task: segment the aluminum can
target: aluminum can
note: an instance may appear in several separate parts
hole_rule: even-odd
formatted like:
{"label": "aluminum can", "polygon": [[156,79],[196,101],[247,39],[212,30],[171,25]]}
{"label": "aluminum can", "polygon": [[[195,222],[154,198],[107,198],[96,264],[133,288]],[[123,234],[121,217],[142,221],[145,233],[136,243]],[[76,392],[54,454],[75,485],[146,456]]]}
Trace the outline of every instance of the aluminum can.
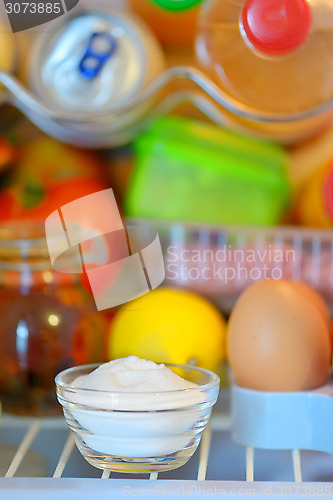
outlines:
{"label": "aluminum can", "polygon": [[[62,141],[72,143],[82,147],[97,148],[109,147],[127,142],[126,138],[130,133],[131,128],[137,126],[145,112],[148,103],[132,108],[131,104],[154,78],[164,71],[163,53],[158,43],[147,27],[138,19],[123,12],[94,4],[93,10],[86,8],[64,17],[56,24],[52,23],[52,30],[46,29],[35,37],[26,65],[26,74],[24,79],[32,94],[42,106],[28,107],[21,103],[20,108],[36,125],[50,135]],[[43,106],[53,112],[44,114]]]}

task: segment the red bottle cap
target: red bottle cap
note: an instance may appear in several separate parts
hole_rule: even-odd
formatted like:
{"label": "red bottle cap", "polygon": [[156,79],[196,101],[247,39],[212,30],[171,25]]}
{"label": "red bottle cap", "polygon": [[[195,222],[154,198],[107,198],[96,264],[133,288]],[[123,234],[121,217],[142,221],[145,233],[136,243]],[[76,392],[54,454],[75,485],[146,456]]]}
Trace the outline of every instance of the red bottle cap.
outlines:
{"label": "red bottle cap", "polygon": [[268,55],[284,55],[289,53],[298,47],[306,40],[311,26],[312,16],[311,9],[307,0],[247,0],[244,6],[241,17],[241,21],[243,29],[249,41],[261,52]]}

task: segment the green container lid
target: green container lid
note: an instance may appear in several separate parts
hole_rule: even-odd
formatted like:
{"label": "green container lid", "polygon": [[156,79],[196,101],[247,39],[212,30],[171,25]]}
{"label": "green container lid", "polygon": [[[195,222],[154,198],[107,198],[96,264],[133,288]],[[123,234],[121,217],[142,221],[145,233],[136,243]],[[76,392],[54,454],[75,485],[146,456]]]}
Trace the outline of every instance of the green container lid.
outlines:
{"label": "green container lid", "polygon": [[177,11],[177,12],[186,10],[191,8],[201,3],[204,0],[149,0],[153,3],[159,6],[160,7],[170,11]]}
{"label": "green container lid", "polygon": [[147,217],[200,223],[270,225],[278,223],[287,206],[290,195],[290,187],[286,174],[287,154],[280,146],[260,140],[250,138],[204,123],[178,117],[167,117],[158,121],[152,128],[135,141],[136,161],[125,202],[125,213],[130,216]]}

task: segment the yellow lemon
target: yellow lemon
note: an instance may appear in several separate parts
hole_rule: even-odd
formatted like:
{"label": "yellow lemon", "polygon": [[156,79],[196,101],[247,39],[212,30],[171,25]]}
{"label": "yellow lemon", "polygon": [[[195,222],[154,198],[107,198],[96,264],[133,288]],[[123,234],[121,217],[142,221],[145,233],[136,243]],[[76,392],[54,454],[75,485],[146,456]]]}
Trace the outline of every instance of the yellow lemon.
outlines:
{"label": "yellow lemon", "polygon": [[225,359],[225,339],[226,323],[222,315],[210,302],[198,295],[184,290],[165,288],[160,288],[122,306],[112,322],[108,350],[110,359],[120,358],[133,355],[158,362],[167,362],[183,364],[194,363],[201,367],[217,371],[221,362]]}

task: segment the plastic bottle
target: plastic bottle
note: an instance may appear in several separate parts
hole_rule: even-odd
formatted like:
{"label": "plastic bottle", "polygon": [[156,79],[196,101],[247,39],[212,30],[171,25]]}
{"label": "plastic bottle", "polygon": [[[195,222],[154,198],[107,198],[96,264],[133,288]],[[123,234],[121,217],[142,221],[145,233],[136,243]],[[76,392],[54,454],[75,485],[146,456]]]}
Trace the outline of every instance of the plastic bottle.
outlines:
{"label": "plastic bottle", "polygon": [[227,95],[244,106],[249,106],[264,112],[277,113],[303,113],[333,100],[333,4],[330,0],[211,0],[203,4],[199,19],[199,29],[196,44],[197,55],[201,63]]}
{"label": "plastic bottle", "polygon": [[199,5],[202,0],[129,0],[132,8],[150,27],[163,45],[170,47],[184,47],[189,46],[194,42],[197,25],[197,20],[199,9]]}

